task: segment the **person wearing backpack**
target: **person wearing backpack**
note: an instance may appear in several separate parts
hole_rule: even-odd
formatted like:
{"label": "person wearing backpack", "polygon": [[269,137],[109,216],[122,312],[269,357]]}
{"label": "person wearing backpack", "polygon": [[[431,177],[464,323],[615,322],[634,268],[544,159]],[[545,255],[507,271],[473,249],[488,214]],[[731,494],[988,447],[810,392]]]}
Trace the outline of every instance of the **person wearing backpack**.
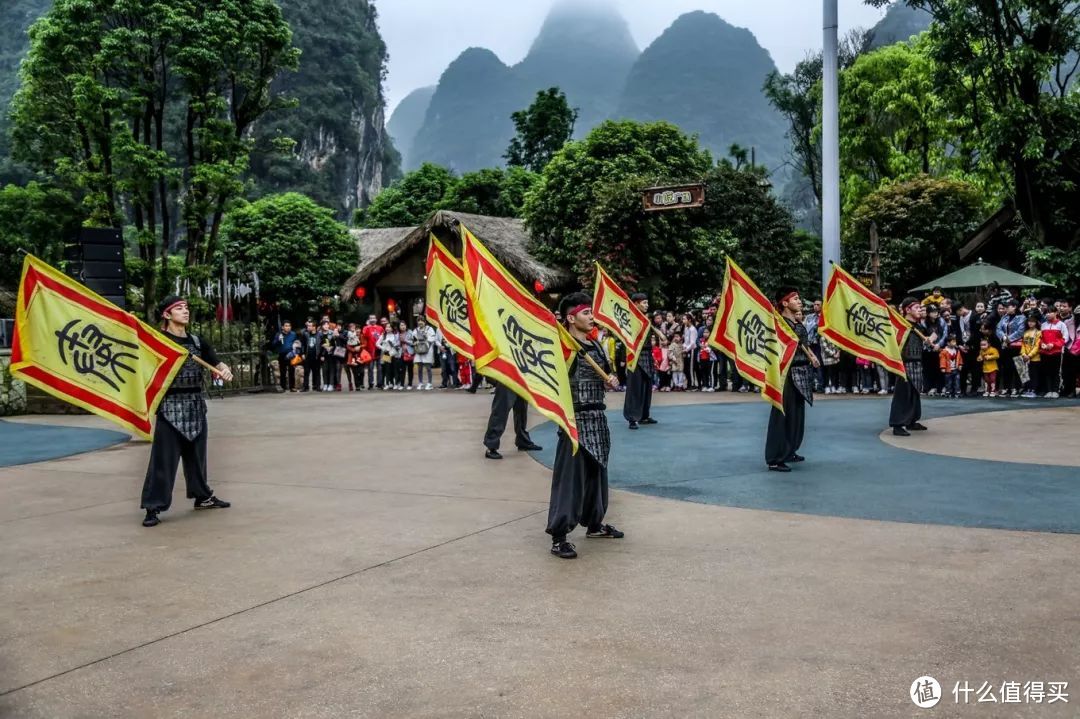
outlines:
{"label": "person wearing backpack", "polygon": [[291,362],[296,355],[293,349],[293,345],[298,339],[296,333],[292,331],[292,324],[288,319],[282,323],[280,331],[276,335],[272,347],[278,356],[279,378],[280,386],[282,391],[296,392],[295,382],[296,376],[295,367]]}
{"label": "person wearing backpack", "polygon": [[[417,368],[417,390],[433,390],[433,366],[435,358],[435,345],[436,337],[435,332],[426,322],[425,318],[421,316],[417,320],[417,327],[411,332],[414,355],[414,363]],[[427,380],[425,384],[425,369],[427,374]]]}

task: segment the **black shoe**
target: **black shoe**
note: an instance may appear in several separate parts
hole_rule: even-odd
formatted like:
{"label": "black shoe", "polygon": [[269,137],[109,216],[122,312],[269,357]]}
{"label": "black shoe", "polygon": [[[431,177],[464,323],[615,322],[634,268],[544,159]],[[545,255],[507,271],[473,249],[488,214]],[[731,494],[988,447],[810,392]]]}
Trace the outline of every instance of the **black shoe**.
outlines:
{"label": "black shoe", "polygon": [[629,429],[631,430],[635,430],[639,429],[639,425],[638,422],[633,421],[629,421]]}
{"label": "black shoe", "polygon": [[485,458],[493,460],[499,460],[503,458],[501,454],[496,450],[492,449],[488,449],[485,454]]}
{"label": "black shoe", "polygon": [[543,447],[536,444],[532,442],[522,445],[517,446],[518,451],[542,451]]}
{"label": "black shoe", "polygon": [[929,428],[917,422],[907,426],[907,429],[911,431],[925,431]]}
{"label": "black shoe", "polygon": [[624,533],[611,525],[606,524],[595,530],[589,530],[586,535],[587,538],[609,538],[620,539],[624,537]]}
{"label": "black shoe", "polygon": [[798,454],[793,454],[785,461],[795,463],[804,462],[806,458]]}
{"label": "black shoe", "polygon": [[211,497],[201,500],[196,499],[194,503],[194,509],[200,509],[228,508],[232,505],[229,502],[218,499],[217,497],[212,495]]}
{"label": "black shoe", "polygon": [[896,436],[910,436],[910,432],[902,426],[893,427],[893,434]]}
{"label": "black shoe", "polygon": [[146,510],[146,514],[141,524],[145,527],[152,527],[157,526],[160,522],[157,510]]}
{"label": "black shoe", "polygon": [[553,543],[551,549],[551,554],[564,559],[572,559],[578,557],[574,545],[564,540],[562,541]]}
{"label": "black shoe", "polygon": [[654,425],[659,423],[654,419],[650,417],[641,419],[639,424],[646,425]]}
{"label": "black shoe", "polygon": [[790,472],[791,468],[783,462],[768,465],[768,471],[785,472]]}
{"label": "black shoe", "polygon": [[471,388],[466,389],[466,392],[472,394],[476,394],[477,392],[477,390],[473,388],[469,387]]}

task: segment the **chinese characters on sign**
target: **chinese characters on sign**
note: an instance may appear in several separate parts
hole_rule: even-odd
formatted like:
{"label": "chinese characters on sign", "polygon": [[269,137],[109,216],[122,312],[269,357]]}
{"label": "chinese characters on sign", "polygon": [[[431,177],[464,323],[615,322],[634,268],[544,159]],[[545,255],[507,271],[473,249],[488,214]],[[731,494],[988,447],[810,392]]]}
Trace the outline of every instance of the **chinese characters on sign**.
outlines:
{"label": "chinese characters on sign", "polygon": [[556,368],[553,359],[555,355],[554,344],[550,339],[531,333],[524,328],[515,316],[506,314],[503,308],[497,311],[502,321],[502,330],[510,346],[510,350],[516,366],[519,371],[538,380],[553,392],[558,392],[558,383],[554,373]]}
{"label": "chinese characters on sign", "polygon": [[645,211],[656,211],[700,207],[705,204],[705,186],[699,183],[695,184],[676,186],[647,188],[642,191],[643,199],[643,206]]}
{"label": "chinese characters on sign", "polygon": [[123,349],[138,350],[138,345],[105,334],[96,325],[88,323],[80,329],[78,325],[84,321],[76,318],[67,323],[62,329],[55,332],[58,342],[58,350],[60,358],[64,365],[73,367],[77,373],[94,376],[103,381],[115,390],[136,372],[135,367],[125,361],[138,363],[138,355]]}

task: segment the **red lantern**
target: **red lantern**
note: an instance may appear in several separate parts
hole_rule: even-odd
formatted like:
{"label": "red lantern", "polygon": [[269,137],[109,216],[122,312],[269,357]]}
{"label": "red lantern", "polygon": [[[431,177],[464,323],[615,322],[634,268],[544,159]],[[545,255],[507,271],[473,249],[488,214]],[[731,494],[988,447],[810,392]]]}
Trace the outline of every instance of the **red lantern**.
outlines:
{"label": "red lantern", "polygon": [[396,301],[392,299],[388,299],[386,305],[388,313],[396,313],[397,307]]}
{"label": "red lantern", "polygon": [[356,298],[362,301],[366,296],[366,288],[362,286],[358,286],[355,290],[354,294]]}
{"label": "red lantern", "polygon": [[544,284],[540,280],[536,280],[534,283],[534,291],[538,294],[544,292],[545,288]]}

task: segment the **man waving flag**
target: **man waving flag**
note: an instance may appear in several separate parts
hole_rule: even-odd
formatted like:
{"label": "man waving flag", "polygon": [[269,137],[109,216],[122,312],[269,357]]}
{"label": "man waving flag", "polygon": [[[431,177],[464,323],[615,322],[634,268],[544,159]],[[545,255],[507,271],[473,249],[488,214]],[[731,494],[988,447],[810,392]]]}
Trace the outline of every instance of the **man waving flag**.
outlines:
{"label": "man waving flag", "polygon": [[466,227],[462,225],[465,285],[471,311],[474,361],[479,372],[495,380],[529,402],[542,414],[556,423],[572,441],[575,453],[578,445],[578,431],[575,419],[563,336],[552,312],[516,281],[511,275]]}
{"label": "man waving flag", "polygon": [[28,255],[24,261],[16,308],[16,330],[12,353],[11,374],[53,395],[112,421],[144,438],[151,437],[151,419],[171,382],[188,357],[188,352],[152,328],[37,258]]}
{"label": "man waving flag", "polygon": [[597,261],[596,266],[597,277],[593,299],[593,315],[596,322],[613,333],[627,349],[627,372],[634,372],[637,366],[637,361],[649,331],[649,320],[631,300],[626,292],[621,289]]}
{"label": "man waving flag", "polygon": [[708,344],[731,358],[740,374],[749,381],[761,388],[761,397],[783,412],[783,395],[785,379],[800,342],[787,323],[776,312],[772,304],[750,278],[728,257],[722,295]]}
{"label": "man waving flag", "polygon": [[820,334],[841,348],[857,357],[879,364],[888,370],[902,377],[906,376],[898,339],[901,332],[906,332],[907,323],[891,311],[887,303],[871,291],[837,264],[833,264],[822,307],[822,319],[819,328]]}
{"label": "man waving flag", "polygon": [[430,323],[441,331],[447,342],[455,352],[471,359],[473,355],[473,344],[465,285],[464,269],[459,261],[431,234],[426,266],[426,303],[425,314]]}

